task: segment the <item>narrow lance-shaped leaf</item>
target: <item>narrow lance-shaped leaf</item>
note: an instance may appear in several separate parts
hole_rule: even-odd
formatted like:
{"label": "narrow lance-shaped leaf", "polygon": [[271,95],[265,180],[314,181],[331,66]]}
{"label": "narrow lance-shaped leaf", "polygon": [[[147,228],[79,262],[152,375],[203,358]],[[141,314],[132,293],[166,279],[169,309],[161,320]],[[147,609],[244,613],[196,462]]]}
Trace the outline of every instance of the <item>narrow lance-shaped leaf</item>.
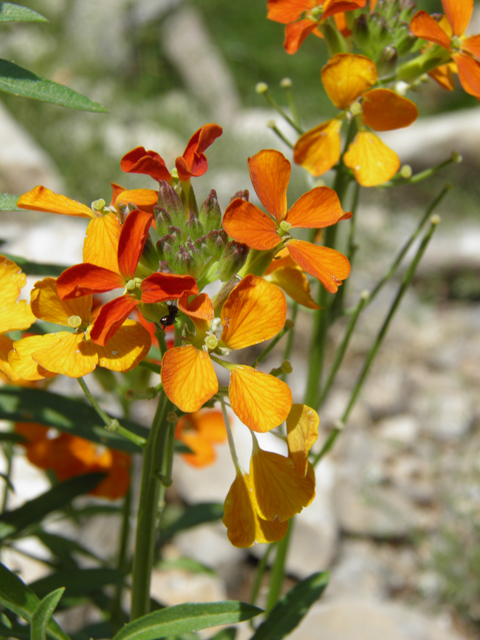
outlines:
{"label": "narrow lance-shaped leaf", "polygon": [[315,603],[321,596],[328,583],[329,574],[326,571],[321,573],[316,573],[303,580],[294,586],[277,604],[270,612],[267,619],[259,626],[251,640],[280,640],[289,635],[294,628],[298,625],[307,612],[311,605]]}
{"label": "narrow lance-shaped leaf", "polygon": [[105,112],[109,111],[99,104],[69,88],[39,76],[7,60],[0,59],[0,91],[4,91],[18,96],[36,99],[66,107],[76,109],[97,112]]}
{"label": "narrow lance-shaped leaf", "polygon": [[180,516],[168,524],[162,531],[159,544],[162,544],[171,538],[177,533],[183,530],[188,529],[201,524],[218,521],[223,517],[223,505],[218,503],[200,503],[186,508]]}
{"label": "narrow lance-shaped leaf", "polygon": [[227,601],[214,603],[192,603],[173,606],[148,614],[129,623],[115,635],[114,640],[156,640],[167,636],[183,634],[223,624],[233,624],[250,619],[262,613],[261,609],[249,604],[237,601]]}
{"label": "narrow lance-shaped leaf", "polygon": [[[33,262],[21,257],[5,253],[2,253],[6,258],[16,263],[26,275],[37,275],[54,277],[58,277],[62,272],[68,268],[67,266],[54,264]],[[0,209],[1,211],[1,204]]]}
{"label": "narrow lance-shaped leaf", "polygon": [[63,587],[50,593],[46,596],[42,600],[37,607],[34,612],[31,619],[31,640],[46,640],[47,627],[50,620],[55,609],[65,590]]}
{"label": "narrow lance-shaped leaf", "polygon": [[23,6],[7,2],[0,2],[0,22],[11,22],[15,21],[30,22],[49,22],[45,17],[33,10]]}
{"label": "narrow lance-shaped leaf", "polygon": [[88,594],[110,584],[118,584],[122,582],[125,576],[124,572],[118,569],[102,568],[85,568],[81,569],[67,569],[55,572],[28,585],[37,596],[43,597],[54,589],[58,589],[61,585],[66,588],[66,597],[80,597]]}

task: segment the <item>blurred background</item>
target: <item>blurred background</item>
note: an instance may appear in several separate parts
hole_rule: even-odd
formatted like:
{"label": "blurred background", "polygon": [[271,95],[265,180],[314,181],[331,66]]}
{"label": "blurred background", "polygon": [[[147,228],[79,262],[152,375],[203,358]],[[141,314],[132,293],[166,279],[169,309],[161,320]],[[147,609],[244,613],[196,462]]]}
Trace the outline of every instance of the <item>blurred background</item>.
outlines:
{"label": "blurred background", "polygon": [[[443,219],[389,333],[344,435],[317,472],[318,494],[315,504],[298,519],[289,570],[293,579],[329,567],[333,579],[311,628],[336,629],[353,616],[368,638],[480,638],[480,401],[478,391],[480,368],[479,304],[480,300],[480,106],[459,88],[450,94],[429,81],[414,97],[422,117],[411,127],[383,138],[415,172],[447,160],[455,149],[465,160],[417,185],[387,189],[362,189],[358,226],[358,249],[347,295],[353,305],[362,290],[373,288],[425,209],[449,181],[454,187],[437,211]],[[283,25],[267,21],[264,0],[32,0],[22,3],[47,17],[50,23],[2,25],[0,56],[43,76],[74,88],[108,108],[109,114],[93,114],[0,94],[0,192],[20,194],[40,183],[86,204],[101,197],[109,202],[111,181],[130,188],[155,186],[147,177],[123,175],[118,164],[125,153],[137,145],[158,151],[171,167],[194,131],[208,121],[222,124],[225,134],[208,150],[209,172],[194,183],[199,202],[215,187],[223,210],[236,190],[251,188],[246,159],[262,148],[277,148],[290,157],[290,151],[265,124],[273,118],[290,141],[296,141],[292,131],[255,91],[256,82],[266,82],[278,103],[287,104],[279,82],[286,77],[293,79],[293,90],[305,129],[327,119],[335,112],[320,83],[319,71],[327,59],[319,39],[309,38],[294,57],[283,52]],[[193,575],[157,575],[156,596],[169,604],[184,599],[183,587],[191,600],[220,599],[225,595],[246,599],[258,553],[230,548],[221,525],[206,525],[180,537],[173,552],[194,557],[221,576],[208,578],[192,593]],[[31,259],[71,264],[81,259],[84,221],[24,212],[4,213],[0,237],[7,241],[4,250]],[[394,279],[367,311],[334,388],[321,412],[321,441],[342,413],[363,360],[400,282]],[[201,471],[179,463],[173,499],[189,503],[210,500],[222,502],[233,476],[227,453],[221,449],[217,466]],[[295,348],[293,391],[301,398],[310,318],[307,312],[300,314]],[[290,204],[315,182],[295,166],[289,194]],[[90,542],[108,551],[107,536],[95,529]],[[419,8],[442,12],[440,1],[418,2]],[[469,33],[480,33],[480,12],[478,4]],[[338,640],[364,637],[339,631],[331,636]],[[333,342],[342,339],[342,321],[333,329]]]}

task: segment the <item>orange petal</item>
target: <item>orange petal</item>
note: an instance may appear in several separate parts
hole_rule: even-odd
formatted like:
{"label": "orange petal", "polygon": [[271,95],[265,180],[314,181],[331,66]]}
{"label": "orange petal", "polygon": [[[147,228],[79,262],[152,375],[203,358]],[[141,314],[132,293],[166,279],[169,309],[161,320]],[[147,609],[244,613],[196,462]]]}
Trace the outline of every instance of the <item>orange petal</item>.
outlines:
{"label": "orange petal", "polygon": [[253,186],[262,204],[271,215],[274,216],[278,223],[284,218],[287,210],[287,201],[286,194],[291,172],[291,164],[281,153],[275,150],[270,149],[260,151],[248,160],[250,174]]}
{"label": "orange petal", "polygon": [[[111,500],[115,500],[124,496],[127,492],[130,485],[131,478],[130,473],[131,460],[127,453],[119,451],[111,451],[111,463],[108,469],[108,476],[89,494],[107,498]],[[92,471],[97,470],[93,466]],[[101,467],[99,470],[103,470]]]}
{"label": "orange petal", "polygon": [[480,99],[480,62],[468,55],[460,53],[452,56],[457,66],[459,78],[463,88],[467,93]]}
{"label": "orange petal", "polygon": [[292,54],[296,53],[307,37],[317,29],[318,23],[307,18],[305,19],[290,23],[285,28],[284,48],[287,53]]}
{"label": "orange petal", "polygon": [[446,15],[450,24],[452,27],[453,35],[460,36],[464,34],[470,22],[473,12],[474,0],[442,0],[442,4]]}
{"label": "orange petal", "polygon": [[362,105],[363,109],[362,119],[364,124],[376,131],[387,131],[396,129],[406,127],[413,123],[418,117],[418,110],[416,106],[412,101],[397,94],[393,91],[386,89],[375,89],[364,94]]}
{"label": "orange petal", "polygon": [[276,520],[272,522],[262,519],[255,510],[255,519],[256,529],[255,538],[258,543],[267,543],[279,541],[283,539],[288,531],[289,521],[287,520],[283,522]]}
{"label": "orange petal", "polygon": [[400,161],[396,153],[386,145],[373,133],[366,131],[360,131],[356,136],[344,156],[344,161],[345,165],[354,171],[355,178],[359,184],[365,187],[370,187],[382,184],[390,179],[396,174],[400,167]]}
{"label": "orange petal", "polygon": [[296,302],[310,309],[316,309],[320,308],[314,301],[311,295],[310,286],[307,278],[301,269],[294,263],[294,266],[286,266],[275,269],[270,274],[265,276],[268,281],[280,287]]}
{"label": "orange petal", "polygon": [[212,302],[208,295],[204,293],[201,293],[189,302],[189,294],[183,296],[179,299],[178,306],[179,310],[189,316],[192,320],[198,332],[205,333],[209,330],[212,321],[214,317],[214,310]]}
{"label": "orange petal", "polygon": [[287,434],[289,454],[294,464],[296,471],[300,477],[306,477],[308,466],[308,453],[318,437],[319,416],[314,410],[307,406],[302,404],[294,404],[286,421],[287,425]]}
{"label": "orange petal", "polygon": [[221,443],[227,441],[227,433],[222,411],[217,410],[205,409],[183,417],[190,419],[190,424],[194,424],[195,429],[202,437],[210,442],[217,443]]}
{"label": "orange petal", "polygon": [[432,16],[424,11],[418,11],[412,19],[409,26],[411,31],[416,37],[435,43],[448,50],[450,50],[450,38]]}
{"label": "orange petal", "polygon": [[341,121],[336,119],[332,119],[310,130],[301,136],[297,141],[294,148],[294,162],[305,168],[314,176],[320,176],[332,168],[339,160],[341,153],[341,139],[340,137]]}
{"label": "orange petal", "polygon": [[42,186],[37,186],[32,190],[21,196],[17,203],[18,207],[31,210],[60,214],[70,215],[85,218],[93,218],[97,215],[87,206],[61,195],[59,195],[48,189]]}
{"label": "orange petal", "polygon": [[0,255],[0,334],[15,330],[24,330],[29,328],[36,319],[28,304],[24,299],[17,302],[20,292],[26,281],[26,277],[18,266],[12,261]]}
{"label": "orange petal", "polygon": [[363,8],[366,4],[367,0],[325,0],[322,5],[323,10],[322,15],[322,21],[336,14],[343,12],[349,11],[353,11],[359,8]]}
{"label": "orange petal", "polygon": [[187,181],[193,176],[198,177],[204,174],[208,168],[208,162],[206,157],[203,152],[213,143],[215,139],[221,135],[223,131],[222,127],[214,123],[208,123],[195,132],[189,141],[182,156],[176,159],[176,167],[180,180]]}
{"label": "orange petal", "polygon": [[241,548],[251,547],[255,543],[256,527],[254,509],[251,500],[250,484],[248,474],[237,472],[236,477],[230,488],[225,500],[224,509],[223,523],[227,529],[227,535],[232,545]]}
{"label": "orange petal", "polygon": [[449,63],[440,66],[427,73],[433,79],[444,89],[449,91],[453,91],[454,89],[453,72],[457,73],[457,66],[453,63]]}
{"label": "orange petal", "polygon": [[258,432],[266,432],[280,425],[286,418],[292,406],[292,398],[290,389],[286,383],[273,376],[243,365],[235,367],[231,373],[229,395],[232,409],[242,422],[251,429]]}
{"label": "orange petal", "polygon": [[198,288],[195,280],[192,276],[163,273],[155,273],[142,280],[141,287],[142,294],[141,299],[143,303],[154,303],[181,298],[183,295],[190,296],[198,293]]}
{"label": "orange petal", "polygon": [[220,341],[230,349],[240,349],[254,344],[258,344],[273,337],[283,328],[286,319],[287,307],[285,296],[279,287],[259,277],[249,274],[231,292],[222,308],[221,319],[223,330]]}
{"label": "orange petal", "polygon": [[283,24],[287,24],[296,20],[301,17],[304,12],[308,11],[316,6],[317,2],[316,0],[268,0],[267,5],[267,19],[269,19]]}
{"label": "orange petal", "polygon": [[98,365],[114,371],[124,372],[129,371],[137,366],[148,354],[151,344],[151,340],[149,332],[141,325],[133,320],[127,319],[105,346],[95,345],[95,349],[98,355]]}
{"label": "orange petal", "polygon": [[461,45],[462,50],[470,53],[480,59],[480,35],[476,35],[467,38],[462,41],[462,47]]}
{"label": "orange petal", "polygon": [[126,190],[124,187],[115,183],[111,182],[112,192],[112,196],[110,204],[110,206],[114,206],[117,199],[120,194]]}
{"label": "orange petal", "polygon": [[71,327],[68,321],[71,316],[77,316],[81,319],[82,323],[88,323],[90,319],[92,304],[92,296],[86,296],[70,300],[61,300],[58,295],[56,284],[56,280],[52,278],[46,278],[35,283],[34,288],[31,293],[31,304],[32,310],[36,317],[44,321]]}
{"label": "orange petal", "polygon": [[153,207],[158,204],[158,192],[150,189],[137,189],[133,190],[124,190],[116,196],[114,205],[117,209],[123,206],[132,204],[137,208],[147,212],[153,213]]}
{"label": "orange petal", "polygon": [[263,212],[254,205],[239,198],[229,204],[225,212],[222,225],[227,234],[239,242],[246,244],[253,249],[262,250],[272,249],[280,243],[280,238],[277,231],[276,225],[272,218]]}
{"label": "orange petal", "polygon": [[114,299],[102,306],[100,311],[94,321],[90,334],[92,341],[101,346],[105,346],[108,341],[112,339],[115,334],[120,328],[129,315],[140,302],[140,301],[128,295],[124,295]]}
{"label": "orange petal", "polygon": [[378,76],[374,62],[365,56],[343,53],[333,56],[322,69],[321,75],[325,90],[336,107],[342,110],[347,108],[376,83]]}
{"label": "orange petal", "polygon": [[290,267],[296,267],[295,263],[292,259],[286,247],[283,247],[276,255],[266,270],[264,275],[268,275],[277,269],[289,266]]}
{"label": "orange petal", "polygon": [[196,349],[192,344],[168,350],[164,355],[162,361],[161,381],[167,397],[182,411],[189,413],[199,410],[218,390],[218,381],[210,357],[206,351]]}
{"label": "orange petal", "polygon": [[87,227],[83,250],[83,262],[93,264],[104,268],[114,272],[118,272],[118,246],[122,225],[117,217],[114,213],[110,213],[103,216],[92,219]]}
{"label": "orange petal", "polygon": [[37,423],[17,422],[14,426],[14,431],[25,438],[29,444],[41,441],[46,439],[49,428],[43,425]]}
{"label": "orange petal", "polygon": [[66,375],[73,378],[77,378],[86,375],[94,370],[98,361],[98,357],[95,350],[95,346],[89,341],[84,341],[84,334],[79,334],[60,332],[42,336],[41,346],[32,352],[32,358],[37,364],[51,372]]}
{"label": "orange petal", "polygon": [[159,154],[153,151],[146,151],[144,147],[137,147],[125,155],[120,162],[121,170],[128,173],[138,173],[148,175],[158,181],[164,180],[171,181],[171,176],[166,166],[164,161]]}
{"label": "orange petal", "polygon": [[133,210],[126,218],[123,225],[119,240],[118,249],[118,265],[119,271],[126,280],[134,277],[137,266],[142,254],[148,235],[153,217],[152,214],[139,210]]}
{"label": "orange petal", "polygon": [[322,228],[336,224],[339,220],[351,218],[351,213],[345,213],[342,208],[338,196],[334,190],[327,187],[316,187],[303,195],[296,201],[287,214],[286,219],[293,227],[308,228]]}
{"label": "orange petal", "polygon": [[309,475],[303,477],[298,474],[291,459],[278,454],[261,450],[258,446],[254,446],[250,467],[250,477],[253,490],[252,493],[257,513],[266,520],[271,521],[277,520],[284,521],[289,519],[311,503],[315,495],[315,480]]}
{"label": "orange petal", "polygon": [[335,293],[343,280],[347,278],[350,272],[350,264],[347,258],[339,252],[328,247],[318,246],[308,242],[295,240],[289,240],[287,247],[293,259],[303,270],[317,278],[330,293]]}
{"label": "orange petal", "polygon": [[[18,341],[13,344],[13,349],[8,356],[8,361],[13,370],[20,378],[31,381],[40,380],[47,378],[54,377],[57,373],[52,373],[39,366],[31,357],[32,353],[43,346],[42,340],[45,336],[29,336]],[[66,334],[63,331],[62,334],[69,335],[75,334]]]}
{"label": "orange petal", "polygon": [[99,266],[88,263],[82,263],[69,268],[61,274],[57,280],[57,290],[59,295],[62,300],[69,299],[92,294],[101,293],[124,286],[124,280],[119,274]]}
{"label": "orange petal", "polygon": [[192,453],[185,453],[181,455],[184,461],[193,466],[199,468],[211,465],[216,461],[216,452],[212,444],[197,433],[184,433],[181,438],[175,437],[186,444],[191,449]]}
{"label": "orange petal", "polygon": [[7,336],[0,335],[0,372],[6,375],[8,379],[13,381],[17,381],[20,377],[12,368],[8,360],[8,356],[13,347],[14,341]]}

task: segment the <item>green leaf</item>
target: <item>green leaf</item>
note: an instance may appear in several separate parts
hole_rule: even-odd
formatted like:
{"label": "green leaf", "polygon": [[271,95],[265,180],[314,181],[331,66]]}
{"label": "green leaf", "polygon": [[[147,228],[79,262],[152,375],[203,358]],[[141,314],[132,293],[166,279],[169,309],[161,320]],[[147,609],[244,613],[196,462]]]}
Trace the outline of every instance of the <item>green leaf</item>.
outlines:
{"label": "green leaf", "polygon": [[[17,264],[26,275],[40,275],[44,276],[57,277],[68,268],[68,266],[45,263],[38,263],[30,261],[21,257],[12,255],[7,253],[2,253],[3,256]],[[1,199],[0,202],[0,211],[1,207]]]}
{"label": "green leaf", "polygon": [[109,112],[104,107],[86,97],[67,87],[41,77],[7,60],[0,59],[0,90],[22,97],[32,98],[70,108],[96,112]]}
{"label": "green leaf", "polygon": [[64,588],[59,588],[43,598],[35,610],[31,618],[31,640],[46,640],[47,626],[55,609],[65,590]]}
{"label": "green leaf", "polygon": [[228,601],[213,603],[193,603],[171,606],[149,614],[131,622],[124,627],[114,636],[114,640],[156,640],[168,636],[191,632],[223,624],[232,624],[250,619],[262,613],[261,609],[249,604],[237,601]]}
{"label": "green leaf", "polygon": [[122,583],[125,577],[125,573],[119,569],[101,568],[85,568],[81,569],[68,569],[55,572],[30,584],[29,587],[39,598],[43,597],[51,591],[63,586],[66,590],[65,597],[71,598],[84,596],[107,585]]}
{"label": "green leaf", "polygon": [[19,196],[1,193],[0,194],[0,211],[19,211],[23,210],[16,206]]}
{"label": "green leaf", "polygon": [[40,14],[23,6],[18,5],[7,2],[0,2],[0,22],[22,21],[25,22],[49,22],[46,18]]}
{"label": "green leaf", "polygon": [[270,612],[267,619],[259,626],[251,640],[280,640],[290,634],[293,629],[298,625],[307,612],[311,605],[315,603],[321,596],[328,583],[329,576],[328,572],[323,572],[314,574],[303,580],[294,586],[277,604]]}
{"label": "green leaf", "polygon": [[[117,433],[107,430],[103,425],[95,410],[91,406],[80,400],[66,397],[40,389],[3,386],[0,390],[0,419],[8,420],[16,422],[35,422],[64,431],[107,446],[116,449],[132,453],[140,452],[141,448]],[[136,423],[122,418],[118,418],[121,425],[147,440],[149,435],[149,429]]]}
{"label": "green leaf", "polygon": [[64,568],[76,568],[76,564],[71,557],[72,554],[82,555],[99,562],[101,560],[94,554],[77,542],[68,538],[41,530],[34,533],[40,541],[53,555],[59,559]]}
{"label": "green leaf", "polygon": [[[25,585],[21,579],[0,563],[0,603],[6,608],[27,621],[31,622],[32,617],[40,602],[39,598]],[[53,620],[50,620],[47,625],[47,632],[49,636],[55,640],[69,640],[69,638]]]}
{"label": "green leaf", "polygon": [[12,432],[2,432],[4,431],[0,432],[0,442],[7,442],[20,443],[27,442],[25,438],[19,434]]}
{"label": "green leaf", "polygon": [[161,561],[156,568],[162,571],[173,570],[177,570],[186,571],[192,573],[203,574],[216,575],[216,572],[194,559],[187,557],[180,557]]}
{"label": "green leaf", "polygon": [[95,472],[72,478],[55,486],[51,489],[38,497],[27,502],[19,508],[0,514],[0,540],[17,535],[30,526],[38,523],[48,514],[65,506],[76,497],[93,490],[107,474]]}
{"label": "green leaf", "polygon": [[219,503],[200,503],[187,507],[185,510],[177,519],[167,525],[162,532],[160,542],[161,545],[179,532],[205,523],[214,522],[223,518],[223,505]]}
{"label": "green leaf", "polygon": [[210,640],[235,640],[237,633],[237,628],[235,627],[228,627],[226,628],[221,630],[216,634],[209,639]]}

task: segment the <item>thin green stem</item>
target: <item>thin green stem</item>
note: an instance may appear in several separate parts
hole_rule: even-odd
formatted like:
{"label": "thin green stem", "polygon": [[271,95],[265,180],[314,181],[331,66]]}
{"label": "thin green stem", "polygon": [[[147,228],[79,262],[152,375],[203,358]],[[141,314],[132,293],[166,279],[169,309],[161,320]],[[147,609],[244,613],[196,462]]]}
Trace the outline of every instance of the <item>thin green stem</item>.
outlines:
{"label": "thin green stem", "polygon": [[[255,574],[252,586],[250,598],[249,602],[252,604],[256,604],[259,594],[261,586],[262,580],[266,571],[268,564],[268,560],[274,548],[278,544],[274,542],[275,543],[270,543],[266,551],[263,555],[261,559],[256,568]],[[253,627],[253,621],[252,623],[252,629]]]}
{"label": "thin green stem", "polygon": [[284,119],[287,122],[301,135],[305,132],[304,131],[301,126],[298,125],[278,104],[272,97],[267,89],[262,92],[265,98],[269,103]]}
{"label": "thin green stem", "polygon": [[289,79],[285,79],[280,82],[282,88],[284,89],[292,116],[293,121],[300,127],[301,126],[299,113],[293,94],[291,87],[291,82]]}
{"label": "thin green stem", "polygon": [[236,451],[233,435],[225,402],[222,397],[220,400],[224,422],[226,427],[229,447],[232,458],[236,471],[241,473],[241,468]]}
{"label": "thin green stem", "polygon": [[7,510],[9,494],[11,483],[10,481],[12,472],[13,460],[13,444],[9,442],[5,442],[3,445],[3,450],[7,465],[4,481],[4,487],[2,499],[2,506],[1,511],[2,513]]}
{"label": "thin green stem", "polygon": [[403,178],[401,174],[397,174],[397,176],[391,180],[379,186],[379,188],[386,189],[395,186],[401,186],[409,184],[415,184],[431,177],[451,164],[461,162],[462,158],[457,152],[454,152],[450,158],[435,166],[418,173],[407,178]]}
{"label": "thin green stem", "polygon": [[294,518],[290,518],[288,529],[284,538],[277,544],[277,551],[271,574],[269,586],[269,591],[265,609],[268,614],[280,599],[285,576],[285,565],[288,553],[289,544],[293,529],[294,523]]}
{"label": "thin green stem", "polygon": [[294,146],[278,128],[274,120],[270,120],[272,121],[267,122],[267,125],[277,136],[283,142],[292,150]]}
{"label": "thin green stem", "polygon": [[256,359],[253,364],[253,367],[257,367],[267,356],[284,336],[285,334],[293,329],[294,325],[291,321],[287,320],[285,326],[280,332],[270,343],[264,350]]}
{"label": "thin green stem", "polygon": [[[293,347],[295,331],[295,323],[298,312],[298,303],[294,302],[292,306],[292,312],[291,321],[294,325],[288,335],[284,353],[283,357],[283,361],[289,361],[290,359]],[[280,377],[283,381],[285,381],[287,373],[283,373]]]}
{"label": "thin green stem", "polygon": [[[127,556],[130,528],[130,520],[132,500],[132,490],[130,486],[128,491],[124,498],[122,508],[122,521],[116,565],[118,569],[127,573],[129,569],[129,564]],[[112,601],[110,619],[111,632],[115,634],[123,625],[126,622],[122,608],[122,603],[124,587],[122,582],[117,585]]]}

